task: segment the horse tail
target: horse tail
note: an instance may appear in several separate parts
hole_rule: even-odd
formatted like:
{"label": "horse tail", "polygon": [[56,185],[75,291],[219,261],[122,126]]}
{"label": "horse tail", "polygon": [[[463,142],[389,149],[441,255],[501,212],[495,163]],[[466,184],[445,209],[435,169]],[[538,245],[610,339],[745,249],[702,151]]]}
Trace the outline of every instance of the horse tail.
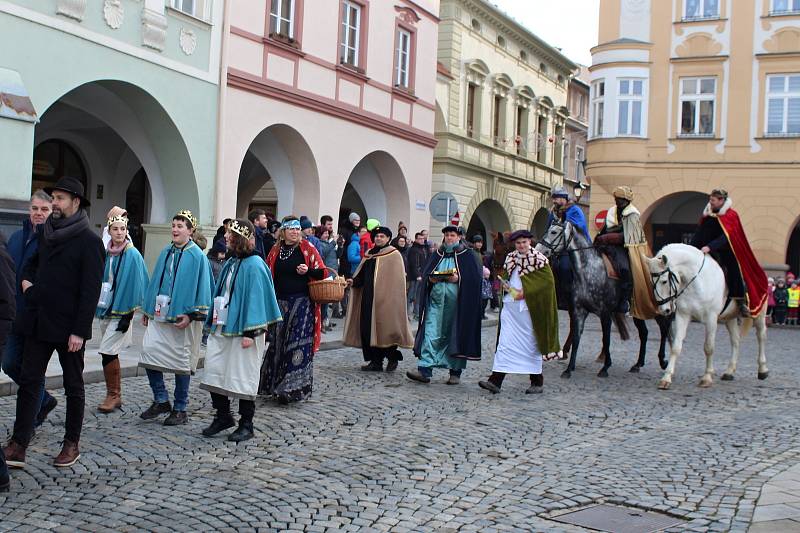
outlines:
{"label": "horse tail", "polygon": [[628,328],[628,324],[626,319],[626,315],[622,313],[612,313],[613,320],[616,325],[621,338],[624,342],[630,339],[630,333]]}

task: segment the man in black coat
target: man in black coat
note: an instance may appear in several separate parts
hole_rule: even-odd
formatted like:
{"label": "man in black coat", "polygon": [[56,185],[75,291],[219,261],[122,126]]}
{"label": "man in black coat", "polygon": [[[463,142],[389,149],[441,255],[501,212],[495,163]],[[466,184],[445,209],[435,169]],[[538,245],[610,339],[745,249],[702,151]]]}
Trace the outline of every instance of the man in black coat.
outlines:
{"label": "man in black coat", "polygon": [[423,270],[428,258],[428,251],[424,236],[421,232],[415,233],[415,239],[408,252],[407,257],[407,278],[409,286],[407,290],[408,310],[408,314],[413,315],[413,320],[418,320],[420,309],[420,291],[422,283]]}
{"label": "man in black coat", "polygon": [[86,341],[91,338],[92,323],[101,288],[105,254],[101,239],[91,229],[85,208],[89,205],[83,186],[76,178],[62,177],[53,188],[45,190],[53,196],[53,209],[40,234],[38,250],[23,268],[22,285],[26,305],[14,328],[26,337],[17,401],[16,418],[12,437],[4,451],[9,467],[24,468],[26,449],[32,437],[35,418],[39,408],[40,393],[48,363],[53,351],[57,351],[62,369],[66,399],[66,428],[62,450],[52,463],[58,467],[72,466],[80,457],[79,444],[84,412],[83,358]]}
{"label": "man in black coat", "polygon": [[[5,236],[0,232],[0,354],[4,350],[7,337],[11,329],[16,313],[15,292],[15,283],[16,279],[14,262],[7,250]],[[9,474],[4,455],[0,449],[0,492],[6,492],[9,490],[10,482]]]}

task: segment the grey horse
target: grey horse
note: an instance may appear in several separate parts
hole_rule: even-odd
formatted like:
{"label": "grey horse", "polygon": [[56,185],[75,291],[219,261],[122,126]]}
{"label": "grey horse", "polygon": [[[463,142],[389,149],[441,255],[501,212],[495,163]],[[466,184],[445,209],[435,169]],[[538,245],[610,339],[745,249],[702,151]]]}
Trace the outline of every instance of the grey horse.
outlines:
{"label": "grey horse", "polygon": [[[569,308],[570,316],[570,332],[564,348],[565,354],[572,347],[568,366],[562,373],[562,378],[570,378],[575,368],[576,358],[586,318],[590,312],[600,318],[603,337],[601,354],[597,358],[604,363],[597,376],[608,377],[608,369],[612,364],[610,350],[611,328],[612,321],[616,324],[622,339],[628,341],[629,335],[624,314],[615,312],[620,296],[620,282],[609,277],[600,252],[588,241],[584,235],[569,222],[555,222],[549,228],[535,248],[549,257],[568,253],[573,273],[573,284],[570,296]],[[649,335],[645,320],[633,319],[639,335],[640,345],[638,360],[629,371],[637,373],[645,364],[646,344]],[[669,319],[662,317],[656,317],[661,333],[659,356],[660,365],[663,370],[667,364],[665,348],[669,335]]]}

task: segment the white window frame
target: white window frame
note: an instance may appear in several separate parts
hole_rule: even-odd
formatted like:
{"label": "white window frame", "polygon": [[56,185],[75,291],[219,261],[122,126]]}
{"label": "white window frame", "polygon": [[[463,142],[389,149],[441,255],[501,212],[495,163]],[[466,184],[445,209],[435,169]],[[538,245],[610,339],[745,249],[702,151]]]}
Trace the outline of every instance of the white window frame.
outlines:
{"label": "white window frame", "polygon": [[210,6],[212,0],[171,0],[170,5],[173,9],[190,16],[205,21],[209,20]]}
{"label": "white window frame", "polygon": [[[776,74],[767,76],[766,81],[766,96],[764,120],[764,126],[765,136],[774,137],[793,137],[800,136],[800,127],[795,131],[789,131],[789,100],[800,100],[800,88],[792,91],[789,87],[789,78],[800,78],[800,73],[786,73],[782,74]],[[779,99],[782,103],[782,124],[780,132],[770,131],[769,113],[770,107],[770,102]],[[772,79],[783,78],[783,90],[779,91],[771,91],[770,86]]]}
{"label": "white window frame", "polygon": [[[413,36],[411,32],[402,28],[398,28],[397,35],[396,58],[396,62],[395,85],[407,89],[410,87],[410,73],[411,63],[412,41]],[[405,40],[405,47],[403,46]]]}
{"label": "white window frame", "polygon": [[577,145],[575,147],[575,181],[580,181],[580,169],[584,160],[585,156],[585,147]]}
{"label": "white window frame", "polygon": [[[295,38],[295,0],[271,0],[270,17],[269,16],[271,30],[274,23],[274,30],[272,33],[293,39]],[[289,5],[289,18],[285,18],[281,15],[284,5]],[[281,33],[281,27],[285,21],[289,26],[288,35]]]}
{"label": "white window frame", "polygon": [[[679,79],[678,134],[679,137],[700,138],[713,138],[716,133],[717,99],[717,78],[705,76],[706,77],[683,77]],[[700,133],[700,116],[701,102],[712,102],[711,132],[705,133]],[[683,103],[691,101],[695,103],[694,116],[694,131],[689,133],[683,133]],[[694,93],[690,94],[684,94],[684,81],[696,81],[696,89]],[[712,93],[701,93],[702,87],[702,81],[712,80],[714,83],[714,89]]]}
{"label": "white window frame", "polygon": [[[342,29],[340,47],[340,62],[360,69],[360,47],[362,7],[361,5],[348,0],[344,0],[342,12],[343,14],[341,23]],[[350,24],[351,16],[351,12],[355,12],[355,26]],[[353,54],[353,62],[347,60],[348,56],[351,51]],[[349,44],[352,39],[354,46]]]}
{"label": "white window frame", "polygon": [[[592,116],[591,135],[593,138],[598,137],[602,137],[604,132],[605,92],[605,79],[600,79],[592,82],[591,87],[591,93],[590,97],[591,101],[591,112]],[[602,85],[602,94],[597,95]]]}
{"label": "white window frame", "polygon": [[[641,78],[618,78],[617,83],[618,94],[617,101],[617,136],[626,137],[642,137],[644,128],[645,118],[645,104],[646,80]],[[637,102],[639,105],[639,131],[633,131],[634,119],[634,109]],[[622,118],[622,107],[625,106],[627,117],[624,125],[620,122]],[[637,83],[640,88],[638,94],[634,91]],[[623,83],[627,88],[627,92],[623,93]]]}
{"label": "white window frame", "polygon": [[771,7],[770,14],[777,15],[791,14],[795,14],[800,13],[800,0],[781,0],[786,2],[786,9],[779,9],[776,5],[779,0],[771,0]]}
{"label": "white window frame", "polygon": [[[720,17],[720,5],[723,0],[695,0],[698,2],[699,12],[697,15],[690,15],[688,11],[690,4],[693,0],[684,0],[684,15],[683,20],[696,20],[715,19]],[[706,8],[714,2],[716,3],[716,12],[712,14],[706,15]]]}

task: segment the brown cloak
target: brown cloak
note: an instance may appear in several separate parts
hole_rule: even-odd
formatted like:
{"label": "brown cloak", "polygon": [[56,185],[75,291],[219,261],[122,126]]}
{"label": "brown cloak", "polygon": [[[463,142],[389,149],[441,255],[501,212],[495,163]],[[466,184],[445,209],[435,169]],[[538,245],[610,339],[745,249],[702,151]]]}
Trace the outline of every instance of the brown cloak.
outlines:
{"label": "brown cloak", "polygon": [[[379,297],[373,299],[372,306],[371,342],[373,347],[386,347],[395,346],[411,348],[414,341],[408,325],[405,271],[404,263],[400,252],[392,246],[388,246],[375,255],[366,255],[353,275],[354,278],[368,261],[376,261],[374,276],[375,295]],[[351,287],[343,339],[344,346],[362,348],[360,325],[362,292],[361,288]]]}

